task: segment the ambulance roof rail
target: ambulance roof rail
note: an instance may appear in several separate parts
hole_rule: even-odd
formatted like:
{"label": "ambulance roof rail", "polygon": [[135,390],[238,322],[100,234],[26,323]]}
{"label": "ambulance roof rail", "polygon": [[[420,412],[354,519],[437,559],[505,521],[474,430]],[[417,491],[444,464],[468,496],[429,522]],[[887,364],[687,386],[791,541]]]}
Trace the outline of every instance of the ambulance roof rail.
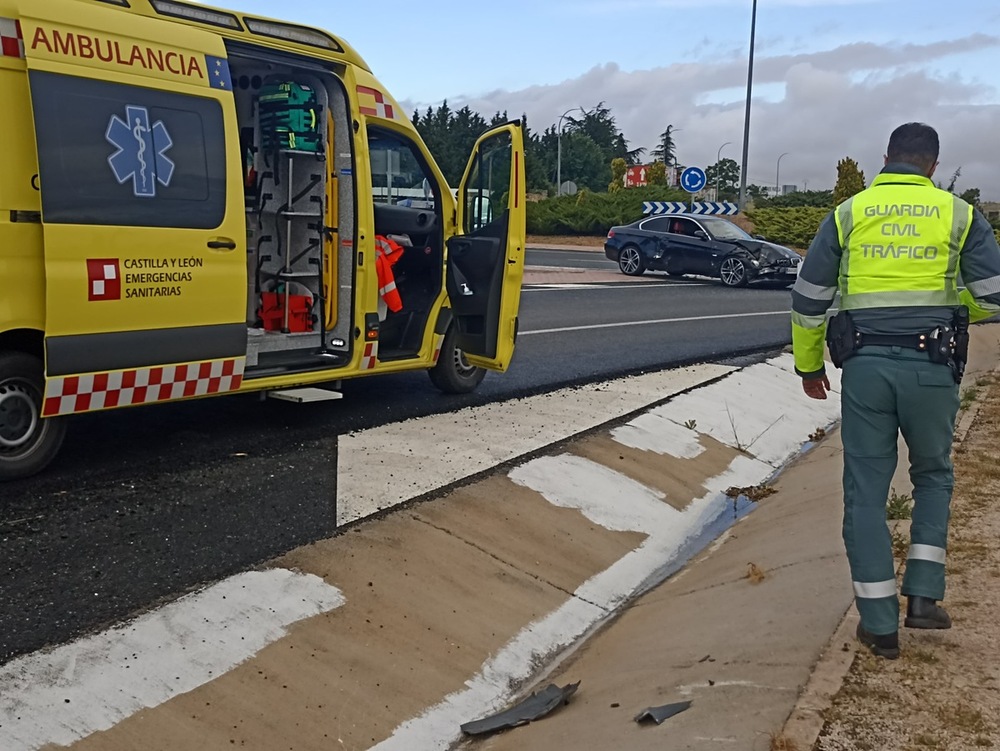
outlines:
{"label": "ambulance roof rail", "polygon": [[242,31],[243,28],[235,14],[200,6],[192,5],[174,0],[150,0],[150,3],[158,14],[197,21],[219,27]]}

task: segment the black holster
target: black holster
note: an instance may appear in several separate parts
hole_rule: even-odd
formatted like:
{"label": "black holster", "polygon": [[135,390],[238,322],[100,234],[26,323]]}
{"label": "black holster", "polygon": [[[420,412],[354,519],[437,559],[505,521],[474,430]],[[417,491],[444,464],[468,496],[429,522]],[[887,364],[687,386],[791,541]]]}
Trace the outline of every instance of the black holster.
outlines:
{"label": "black holster", "polygon": [[956,383],[961,383],[968,360],[968,352],[970,339],[969,330],[969,309],[963,305],[956,310],[954,318],[954,345],[951,366]]}
{"label": "black holster", "polygon": [[859,346],[859,338],[850,313],[846,311],[841,311],[829,320],[826,335],[826,340],[832,362],[836,368],[841,368],[845,361],[856,354]]}

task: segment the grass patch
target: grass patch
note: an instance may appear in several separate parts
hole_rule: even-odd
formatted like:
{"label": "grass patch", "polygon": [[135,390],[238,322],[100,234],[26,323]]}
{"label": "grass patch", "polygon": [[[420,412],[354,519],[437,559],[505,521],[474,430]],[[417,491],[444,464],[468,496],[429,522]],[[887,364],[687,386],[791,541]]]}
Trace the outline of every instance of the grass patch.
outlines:
{"label": "grass patch", "polygon": [[730,487],[725,491],[725,495],[730,499],[735,500],[742,496],[746,497],[750,501],[755,503],[776,493],[776,489],[772,486],[765,484],[760,484],[755,486],[739,487],[734,486]]}
{"label": "grass patch", "polygon": [[976,401],[980,393],[980,389],[974,386],[972,386],[964,390],[961,395],[960,406],[960,410],[966,410]]}
{"label": "grass patch", "polygon": [[769,747],[770,751],[799,751],[799,746],[795,741],[789,738],[782,733],[770,733],[770,743]]}
{"label": "grass patch", "polygon": [[745,578],[749,579],[752,584],[759,584],[766,579],[766,574],[763,569],[751,562],[748,565],[748,570]]}
{"label": "grass patch", "polygon": [[962,702],[955,705],[939,707],[937,711],[938,717],[942,724],[942,728],[946,730],[958,730],[969,733],[984,733],[990,729],[981,711]]}
{"label": "grass patch", "polygon": [[897,531],[893,530],[891,533],[891,538],[892,550],[894,558],[899,559],[905,558],[908,552],[909,544],[907,538]]}
{"label": "grass patch", "polygon": [[941,662],[935,653],[926,650],[920,649],[908,649],[902,653],[908,660],[918,664],[929,665]]}
{"label": "grass patch", "polygon": [[887,503],[887,518],[890,520],[908,520],[912,518],[913,498],[909,495],[898,495],[893,487]]}

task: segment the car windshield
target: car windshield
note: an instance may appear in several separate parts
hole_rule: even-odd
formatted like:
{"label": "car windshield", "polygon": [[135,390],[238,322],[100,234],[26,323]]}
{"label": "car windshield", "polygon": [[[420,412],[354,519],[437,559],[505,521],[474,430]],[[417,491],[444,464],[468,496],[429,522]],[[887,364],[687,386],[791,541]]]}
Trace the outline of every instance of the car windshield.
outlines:
{"label": "car windshield", "polygon": [[718,240],[742,240],[753,239],[749,234],[734,224],[724,219],[700,217],[699,219],[711,235]]}

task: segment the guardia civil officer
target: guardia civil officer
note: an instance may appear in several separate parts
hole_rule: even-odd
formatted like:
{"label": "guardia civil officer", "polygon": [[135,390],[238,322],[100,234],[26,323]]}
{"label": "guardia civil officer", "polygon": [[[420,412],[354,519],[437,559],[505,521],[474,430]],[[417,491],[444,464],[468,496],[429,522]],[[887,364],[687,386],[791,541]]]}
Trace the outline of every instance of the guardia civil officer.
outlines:
{"label": "guardia civil officer", "polygon": [[[860,618],[857,636],[875,654],[892,659],[898,657],[898,602],[886,506],[890,483],[897,464],[897,435],[901,431],[909,451],[914,503],[908,558],[901,591],[908,599],[904,626],[921,629],[949,629],[952,621],[938,602],[944,598],[946,543],[953,478],[950,452],[959,399],[958,386],[967,350],[967,324],[1000,313],[1000,249],[988,221],[968,203],[935,186],[931,180],[937,166],[939,140],[935,129],[921,123],[906,123],[890,134],[884,168],[870,187],[838,206],[824,221],[807,254],[792,294],[792,324],[795,364],[807,396],[824,400],[830,387],[824,368],[824,337],[835,365],[843,366],[842,393],[843,484],[845,508],[843,532]],[[827,324],[825,315],[839,291],[839,313]]]}

